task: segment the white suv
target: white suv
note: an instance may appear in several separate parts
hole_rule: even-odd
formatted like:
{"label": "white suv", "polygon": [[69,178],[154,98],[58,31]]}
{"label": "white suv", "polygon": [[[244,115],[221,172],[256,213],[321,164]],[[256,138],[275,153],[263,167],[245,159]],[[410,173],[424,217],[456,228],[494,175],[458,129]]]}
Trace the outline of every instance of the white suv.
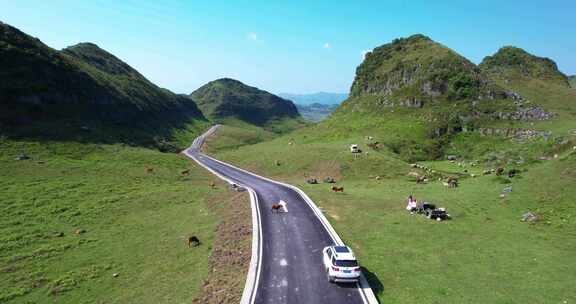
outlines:
{"label": "white suv", "polygon": [[323,248],[323,261],[329,282],[357,282],[361,274],[361,270],[351,249],[346,246],[331,246]]}

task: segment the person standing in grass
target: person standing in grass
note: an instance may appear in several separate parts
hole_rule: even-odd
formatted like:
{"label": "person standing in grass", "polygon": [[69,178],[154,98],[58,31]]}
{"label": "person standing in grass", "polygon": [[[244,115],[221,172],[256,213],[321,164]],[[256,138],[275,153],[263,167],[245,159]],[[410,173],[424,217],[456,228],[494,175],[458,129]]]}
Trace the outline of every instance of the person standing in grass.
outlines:
{"label": "person standing in grass", "polygon": [[406,208],[412,214],[413,214],[417,207],[417,202],[415,198],[411,195],[409,195],[408,200],[408,202]]}

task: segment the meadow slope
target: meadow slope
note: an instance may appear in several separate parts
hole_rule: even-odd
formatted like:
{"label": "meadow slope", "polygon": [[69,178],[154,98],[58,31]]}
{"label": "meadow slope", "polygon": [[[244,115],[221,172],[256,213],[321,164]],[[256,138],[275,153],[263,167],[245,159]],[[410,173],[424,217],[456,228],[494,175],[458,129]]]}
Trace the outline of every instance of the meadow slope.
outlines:
{"label": "meadow slope", "polygon": [[[208,259],[215,245],[216,232],[226,228],[225,223],[230,216],[224,217],[230,197],[222,185],[213,190],[208,186],[214,177],[182,156],[118,144],[98,144],[67,142],[13,140],[0,137],[0,211],[0,303],[173,303],[190,302],[201,294],[202,287],[209,274]],[[243,277],[238,276],[239,281],[225,286],[227,293],[239,295],[243,287]],[[186,246],[185,237],[194,234],[203,241],[200,247],[191,249]],[[32,159],[14,160],[22,152]],[[182,176],[180,171],[190,169],[189,175]]]}
{"label": "meadow slope", "polygon": [[[323,131],[326,124],[322,124],[301,129],[282,137],[261,143],[228,150],[218,145],[216,141],[226,137],[229,130],[222,128],[207,143],[207,150],[217,158],[264,175],[299,186],[320,206],[346,242],[354,248],[374,290],[382,303],[516,303],[520,302],[541,303],[562,303],[576,298],[576,293],[571,284],[576,278],[576,274],[572,270],[576,265],[570,254],[576,249],[576,216],[572,199],[576,194],[576,152],[561,148],[558,157],[545,160],[532,159],[522,164],[503,165],[507,169],[516,168],[522,172],[513,178],[482,175],[483,171],[501,165],[497,160],[483,160],[476,166],[470,166],[472,160],[462,160],[464,167],[447,161],[427,161],[422,164],[436,171],[439,176],[460,176],[460,187],[453,189],[445,188],[437,179],[421,186],[416,184],[410,172],[424,174],[420,169],[413,168],[388,148],[373,150],[367,147],[364,137],[365,133],[352,128],[343,133]],[[454,220],[439,223],[417,215],[410,215],[404,208],[408,194],[414,194],[418,200],[424,200],[447,208]],[[337,185],[345,188],[345,194],[335,194],[330,191],[331,184],[322,184],[322,179],[329,176],[337,179]],[[355,159],[348,150],[349,143],[358,143],[367,153]],[[520,222],[522,215],[528,212],[536,213],[540,219],[534,223]],[[306,178],[318,178],[320,185],[306,184]],[[501,197],[504,188],[510,186],[513,191]],[[511,140],[501,139],[504,143]]]}

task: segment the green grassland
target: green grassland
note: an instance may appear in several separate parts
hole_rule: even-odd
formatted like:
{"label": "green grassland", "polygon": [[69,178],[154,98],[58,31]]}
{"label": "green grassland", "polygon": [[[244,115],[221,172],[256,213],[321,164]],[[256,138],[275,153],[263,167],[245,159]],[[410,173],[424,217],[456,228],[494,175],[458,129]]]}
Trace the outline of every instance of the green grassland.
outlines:
{"label": "green grassland", "polygon": [[[470,155],[480,158],[483,149],[502,156],[494,158],[488,151],[474,168],[469,165],[475,158],[467,159],[465,168],[446,161],[427,161],[422,163],[442,176],[459,176],[461,187],[449,190],[436,180],[418,186],[408,172],[424,173],[413,168],[389,147],[383,147],[377,151],[366,147],[365,135],[373,136],[375,141],[406,140],[424,131],[418,123],[411,125],[387,116],[374,117],[363,113],[347,114],[346,126],[329,119],[321,123],[266,142],[227,150],[221,147],[211,151],[220,131],[208,141],[208,150],[218,158],[251,170],[301,187],[322,208],[344,240],[354,248],[373,288],[382,303],[549,303],[572,302],[576,297],[572,282],[576,279],[576,264],[571,256],[576,248],[576,217],[572,200],[576,193],[576,153],[566,147],[546,142],[516,143],[509,139],[476,137],[456,139],[454,145],[471,146],[477,143],[480,147]],[[409,215],[404,208],[408,194],[447,208],[454,220],[438,223],[417,215]],[[321,179],[328,176],[336,178],[338,185],[345,188],[344,194],[331,193],[329,184],[309,185],[305,181],[309,176]],[[482,171],[496,167],[519,168],[523,173],[512,179],[490,175],[483,176]],[[557,160],[541,161],[531,158],[519,165],[513,162],[519,154],[536,156],[545,151],[559,153]],[[367,154],[354,158],[347,149],[350,143],[358,143]],[[526,211],[540,215],[540,220],[532,223],[520,222],[521,217]],[[512,186],[512,192],[501,198],[503,187]]]}
{"label": "green grassland", "polygon": [[[2,137],[0,141],[0,275],[0,303],[173,303],[190,302],[200,291],[202,280],[208,276],[208,260],[218,222],[214,208],[209,208],[204,202],[223,190],[209,190],[210,175],[184,157],[121,144],[103,144],[70,142],[13,140]],[[185,236],[197,235],[204,245],[190,250],[185,244]],[[14,158],[22,152],[32,159],[19,161]],[[182,177],[180,171],[190,168],[190,176]],[[154,168],[152,173],[147,173],[146,167]],[[84,230],[81,234],[74,233],[79,229]]]}
{"label": "green grassland", "polygon": [[[246,123],[240,126],[236,125],[224,125],[219,128],[218,133],[209,139],[210,151],[215,151],[236,149],[242,146],[254,144],[265,141],[270,140],[274,137],[274,134],[263,129]],[[209,143],[206,143],[204,147],[206,149]]]}
{"label": "green grassland", "polygon": [[[206,145],[210,146],[209,150],[213,152],[223,150],[233,150],[246,145],[251,145],[271,140],[280,136],[288,130],[292,130],[300,128],[306,125],[303,121],[288,118],[275,120],[269,125],[263,126],[259,126],[234,118],[219,119],[218,122],[224,124],[218,130],[217,135],[213,136]],[[189,134],[189,132],[184,132],[184,134]]]}

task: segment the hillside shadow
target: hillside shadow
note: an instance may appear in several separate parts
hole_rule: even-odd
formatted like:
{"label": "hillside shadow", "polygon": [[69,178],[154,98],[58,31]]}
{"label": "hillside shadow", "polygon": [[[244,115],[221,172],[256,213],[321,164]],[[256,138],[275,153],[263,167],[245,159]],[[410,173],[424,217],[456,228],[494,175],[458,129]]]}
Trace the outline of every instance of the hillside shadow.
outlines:
{"label": "hillside shadow", "polygon": [[[127,117],[103,117],[93,113],[86,113],[86,108],[78,109],[77,114],[71,114],[73,109],[63,109],[61,113],[39,109],[8,104],[0,102],[4,111],[0,115],[0,136],[5,136],[13,140],[33,140],[41,143],[54,141],[63,142],[73,142],[85,144],[114,144],[119,143],[134,146],[157,149],[163,152],[178,152],[190,143],[179,143],[176,134],[181,134],[190,128],[202,128],[210,123],[195,109],[166,109],[153,113],[142,111],[134,111]],[[123,109],[126,113],[128,109]]]}

